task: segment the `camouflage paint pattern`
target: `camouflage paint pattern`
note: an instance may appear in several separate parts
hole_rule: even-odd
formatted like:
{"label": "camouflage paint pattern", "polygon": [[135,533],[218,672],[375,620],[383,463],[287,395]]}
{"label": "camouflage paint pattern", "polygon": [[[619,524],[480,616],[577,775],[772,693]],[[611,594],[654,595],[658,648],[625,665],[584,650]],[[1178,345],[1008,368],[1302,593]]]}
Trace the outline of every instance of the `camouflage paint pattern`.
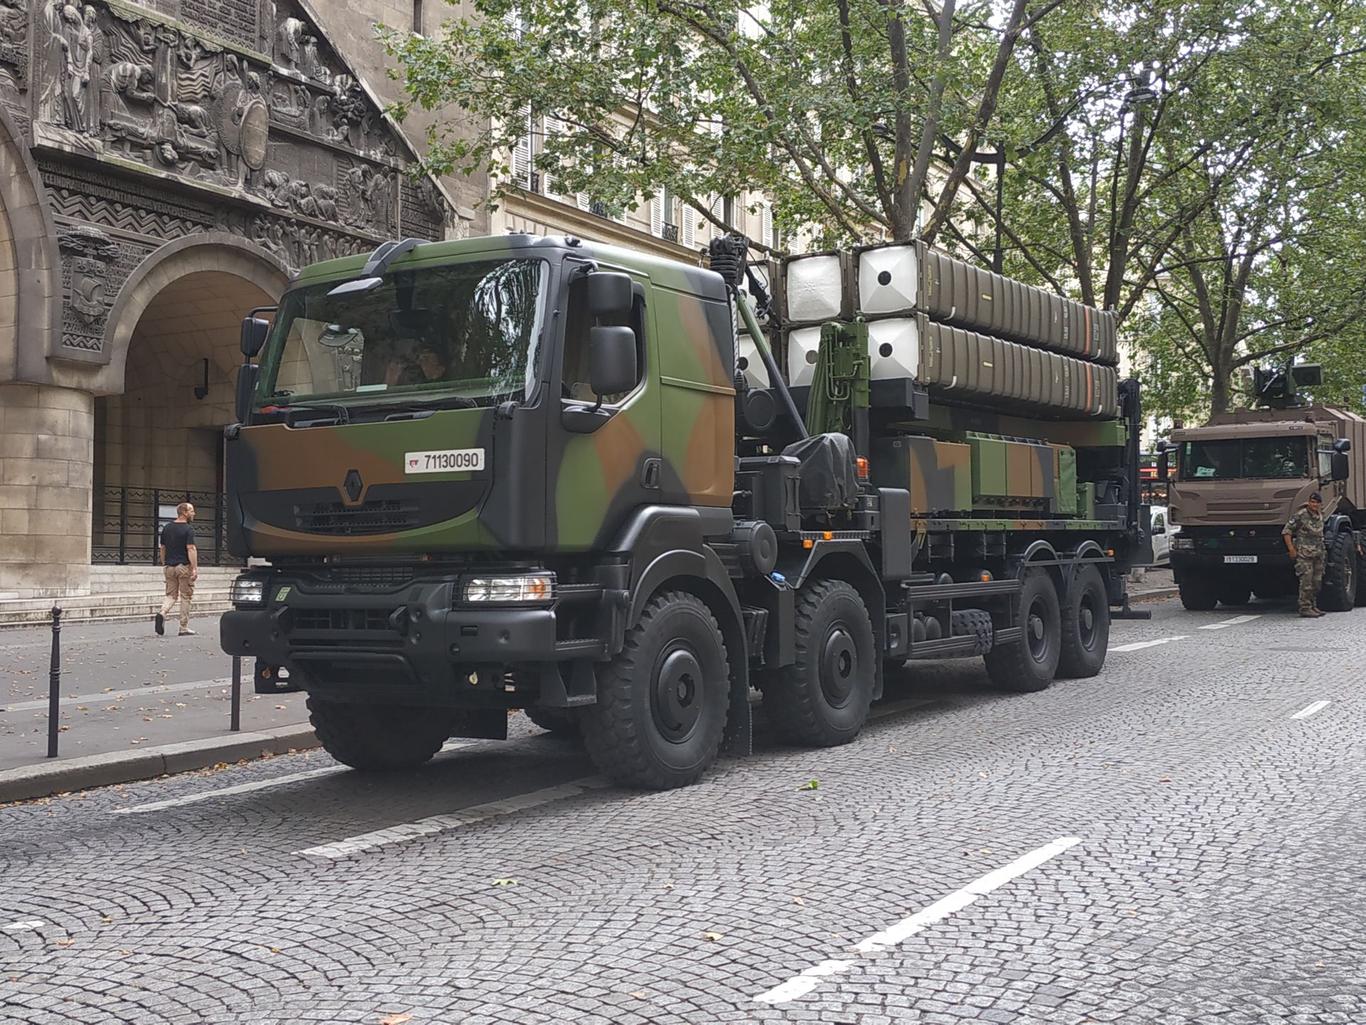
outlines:
{"label": "camouflage paint pattern", "polygon": [[870,470],[873,481],[879,486],[902,488],[910,492],[912,514],[966,513],[972,509],[972,453],[969,444],[940,441],[924,436],[904,436],[874,441]]}
{"label": "camouflage paint pattern", "polygon": [[[415,270],[471,258],[540,257],[551,261],[551,309],[563,315],[567,296],[558,266],[576,260],[630,273],[645,293],[643,382],[591,433],[572,433],[563,426],[560,370],[565,316],[548,317],[539,396],[502,418],[489,409],[438,410],[425,419],[291,428],[283,424],[246,425],[228,445],[228,485],[237,512],[234,551],[261,556],[347,554],[503,552],[518,549],[571,552],[603,547],[618,532],[630,509],[652,503],[729,507],[733,494],[734,404],[734,325],[721,278],[710,271],[615,247],[516,235],[425,244],[395,261],[390,270]],[[409,476],[403,464],[407,452],[485,447],[485,469]],[[404,526],[372,532],[328,531],[326,524],[354,522],[379,501],[416,508]],[[363,268],[364,255],[317,264],[301,272],[296,287],[352,279]],[[652,487],[644,479],[648,459],[660,462]],[[347,485],[353,470],[362,483],[353,498]]]}
{"label": "camouflage paint pattern", "polygon": [[1014,440],[969,432],[967,439],[972,451],[972,475],[974,503],[976,507],[1038,509],[1049,510],[1056,491],[1056,458],[1052,448],[1044,443]]}

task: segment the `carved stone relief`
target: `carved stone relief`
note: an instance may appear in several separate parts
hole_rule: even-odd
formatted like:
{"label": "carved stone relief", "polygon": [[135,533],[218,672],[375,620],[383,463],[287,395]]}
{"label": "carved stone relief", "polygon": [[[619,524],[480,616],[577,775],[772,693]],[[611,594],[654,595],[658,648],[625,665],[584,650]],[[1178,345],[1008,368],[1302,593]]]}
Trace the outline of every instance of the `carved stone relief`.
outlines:
{"label": "carved stone relief", "polygon": [[116,257],[117,246],[107,234],[92,226],[71,227],[59,235],[59,243],[62,255],[63,281],[67,301],[64,305],[63,328],[63,345],[88,352],[99,352],[106,318],[114,289],[110,288],[110,266]]}

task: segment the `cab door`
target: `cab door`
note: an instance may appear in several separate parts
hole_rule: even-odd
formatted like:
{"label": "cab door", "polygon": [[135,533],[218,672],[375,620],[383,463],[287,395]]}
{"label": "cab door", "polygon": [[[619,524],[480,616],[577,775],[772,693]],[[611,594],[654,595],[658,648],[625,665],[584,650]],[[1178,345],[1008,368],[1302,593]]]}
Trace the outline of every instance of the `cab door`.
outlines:
{"label": "cab door", "polygon": [[631,328],[636,338],[637,380],[633,389],[617,395],[603,396],[600,406],[589,384],[589,331],[597,322],[587,306],[588,265],[566,260],[557,319],[560,325],[557,364],[552,375],[552,397],[558,395],[559,419],[551,419],[547,487],[550,502],[547,546],[559,551],[582,551],[605,546],[632,509],[660,501],[661,459],[661,421],[657,359],[650,346],[654,331],[649,278],[635,273],[631,313],[620,322]]}

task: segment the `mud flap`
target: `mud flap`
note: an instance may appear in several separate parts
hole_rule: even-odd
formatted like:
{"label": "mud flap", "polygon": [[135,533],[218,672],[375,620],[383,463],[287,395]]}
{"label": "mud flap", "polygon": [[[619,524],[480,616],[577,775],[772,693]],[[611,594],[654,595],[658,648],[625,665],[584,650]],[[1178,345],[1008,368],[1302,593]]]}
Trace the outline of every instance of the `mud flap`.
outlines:
{"label": "mud flap", "polygon": [[733,757],[747,757],[753,753],[752,736],[752,710],[749,700],[749,686],[747,680],[731,679],[730,696],[726,727],[723,736],[720,751],[722,755]]}

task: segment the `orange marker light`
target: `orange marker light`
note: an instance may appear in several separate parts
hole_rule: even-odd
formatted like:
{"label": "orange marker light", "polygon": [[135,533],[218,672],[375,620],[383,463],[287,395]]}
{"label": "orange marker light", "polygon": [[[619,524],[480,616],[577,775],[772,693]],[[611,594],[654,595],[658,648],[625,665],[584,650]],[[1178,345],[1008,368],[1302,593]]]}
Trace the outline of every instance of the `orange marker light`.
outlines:
{"label": "orange marker light", "polygon": [[814,547],[814,541],[810,539],[803,539],[802,544],[804,549],[810,549]]}
{"label": "orange marker light", "polygon": [[833,532],[828,530],[823,532],[823,539],[828,541],[833,540]]}
{"label": "orange marker light", "polygon": [[858,457],[856,461],[857,475],[860,479],[867,479],[869,476],[869,463],[867,457]]}

